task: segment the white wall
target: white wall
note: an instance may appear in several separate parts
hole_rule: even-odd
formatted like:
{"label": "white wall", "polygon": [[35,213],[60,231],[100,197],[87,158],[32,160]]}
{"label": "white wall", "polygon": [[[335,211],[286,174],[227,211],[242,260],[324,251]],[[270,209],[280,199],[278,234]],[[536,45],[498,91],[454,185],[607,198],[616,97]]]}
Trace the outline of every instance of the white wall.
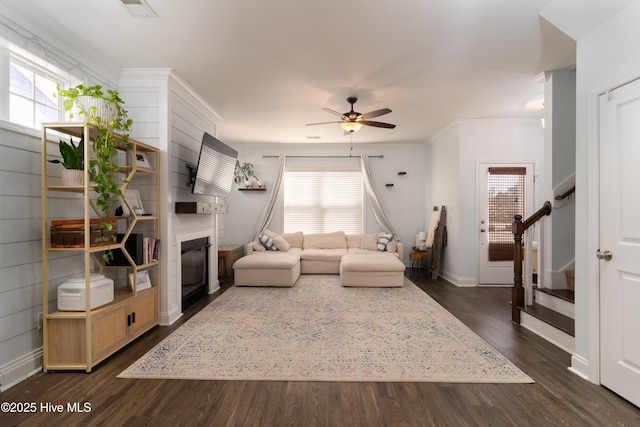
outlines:
{"label": "white wall", "polygon": [[[414,244],[414,235],[425,230],[425,192],[426,172],[430,163],[427,155],[428,151],[423,144],[389,144],[354,144],[353,155],[357,157],[361,154],[374,155],[382,154],[384,158],[371,158],[370,163],[374,186],[388,217],[401,240],[409,250]],[[255,165],[255,174],[267,183],[267,192],[256,192],[238,191],[235,183],[229,202],[229,216],[226,231],[226,240],[231,244],[243,244],[248,242],[255,233],[257,224],[271,191],[277,165],[277,159],[261,157],[265,155],[300,155],[325,156],[350,155],[349,144],[229,144],[239,151],[239,162],[249,162]],[[381,230],[368,211],[365,217],[366,232],[372,233]],[[282,224],[281,213],[276,214],[269,227],[275,231],[281,231]],[[408,173],[402,176],[397,175],[401,170]],[[386,183],[393,183],[394,187],[385,187]],[[406,256],[411,251],[405,250]]]}
{"label": "white wall", "polygon": [[[26,134],[2,128],[0,132],[0,203],[0,285],[0,384],[3,388],[19,379],[20,373],[28,373],[42,363],[42,333],[37,328],[38,321],[37,316],[42,309],[41,270],[42,249],[41,242],[41,142],[36,132]],[[59,260],[57,267],[51,272],[54,277],[59,275],[64,260]],[[29,366],[19,366],[24,362]]]}
{"label": "white wall", "polygon": [[[534,162],[534,173],[538,174],[542,167],[544,142],[542,125],[539,119],[491,119],[487,120],[462,120],[432,141],[431,166],[434,170],[432,185],[432,194],[439,195],[432,200],[435,205],[447,205],[448,214],[447,218],[448,240],[443,267],[443,276],[457,285],[476,285],[478,281],[478,227],[479,219],[477,215],[477,164],[481,162],[489,163],[522,162]],[[534,200],[538,200],[538,189],[534,188]],[[449,259],[448,253],[455,254],[455,259]]]}
{"label": "white wall", "polygon": [[598,262],[594,255],[598,247],[599,218],[598,213],[599,198],[598,185],[599,156],[597,118],[597,95],[640,76],[640,57],[637,53],[640,49],[640,1],[636,1],[609,21],[578,41],[577,48],[576,169],[576,274],[575,278],[576,290],[576,338],[575,353],[572,359],[572,367],[595,382],[599,382],[599,299]]}
{"label": "white wall", "polygon": [[460,155],[459,134],[459,128],[457,124],[453,124],[436,136],[430,145],[431,151],[431,161],[429,167],[432,180],[426,184],[432,197],[426,207],[427,211],[427,225],[434,205],[439,208],[443,205],[447,207],[447,230],[448,236],[447,245],[442,256],[440,267],[443,277],[452,282],[459,285],[473,280],[473,278],[460,276],[464,259],[450,254],[457,254],[463,242],[460,238],[459,222],[460,202],[460,169],[459,159]]}
{"label": "white wall", "polygon": [[[127,108],[134,123],[132,137],[159,148],[161,152],[160,182],[161,234],[162,243],[160,255],[161,269],[161,291],[160,312],[161,324],[172,324],[181,314],[180,272],[178,266],[178,247],[183,235],[217,236],[217,215],[207,215],[175,214],[175,201],[191,201],[216,202],[214,197],[194,196],[187,185],[188,173],[186,163],[197,164],[202,137],[205,131],[215,136],[218,114],[176,74],[169,69],[124,69],[121,76],[120,89],[121,96],[127,101]],[[210,251],[210,289],[217,289],[217,241],[213,240],[214,248]]]}
{"label": "white wall", "polygon": [[553,71],[545,73],[545,158],[543,178],[540,183],[544,200],[550,200],[554,207],[552,214],[545,222],[545,246],[551,250],[544,250],[545,262],[545,286],[555,288],[566,288],[565,269],[573,266],[575,255],[575,195],[563,201],[554,201],[555,194],[562,194],[570,185],[571,179],[575,174],[576,128],[575,123],[576,99],[576,71]]}

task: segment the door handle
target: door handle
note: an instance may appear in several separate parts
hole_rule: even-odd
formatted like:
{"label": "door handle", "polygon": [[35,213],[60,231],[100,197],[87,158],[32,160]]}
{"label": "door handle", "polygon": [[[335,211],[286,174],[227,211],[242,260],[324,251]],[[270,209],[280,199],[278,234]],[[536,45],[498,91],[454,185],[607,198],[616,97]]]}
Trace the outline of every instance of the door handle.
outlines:
{"label": "door handle", "polygon": [[603,251],[597,250],[596,255],[597,258],[601,260],[605,260],[608,261],[612,259],[612,255],[611,251],[607,250]]}

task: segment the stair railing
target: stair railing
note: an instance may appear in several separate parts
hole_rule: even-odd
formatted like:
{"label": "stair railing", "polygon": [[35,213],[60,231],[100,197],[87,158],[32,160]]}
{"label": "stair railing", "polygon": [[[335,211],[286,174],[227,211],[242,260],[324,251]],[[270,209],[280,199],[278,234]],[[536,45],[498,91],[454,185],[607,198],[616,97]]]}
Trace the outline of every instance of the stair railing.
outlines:
{"label": "stair railing", "polygon": [[525,307],[525,294],[523,284],[523,278],[522,274],[523,268],[523,250],[522,239],[525,231],[543,217],[551,214],[552,208],[551,202],[546,201],[542,207],[523,222],[521,215],[515,215],[512,227],[512,231],[514,235],[514,285],[512,291],[512,321],[518,325],[520,324],[520,310]]}

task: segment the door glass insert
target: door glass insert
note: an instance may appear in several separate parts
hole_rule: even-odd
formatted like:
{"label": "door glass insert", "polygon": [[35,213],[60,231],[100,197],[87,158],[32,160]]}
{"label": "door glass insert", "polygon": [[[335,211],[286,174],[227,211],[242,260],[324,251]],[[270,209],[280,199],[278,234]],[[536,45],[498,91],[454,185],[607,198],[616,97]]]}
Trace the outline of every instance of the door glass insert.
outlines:
{"label": "door glass insert", "polygon": [[489,167],[488,172],[488,180],[489,236],[489,261],[514,261],[514,239],[512,231],[512,225],[515,215],[524,215],[525,183],[526,167]]}

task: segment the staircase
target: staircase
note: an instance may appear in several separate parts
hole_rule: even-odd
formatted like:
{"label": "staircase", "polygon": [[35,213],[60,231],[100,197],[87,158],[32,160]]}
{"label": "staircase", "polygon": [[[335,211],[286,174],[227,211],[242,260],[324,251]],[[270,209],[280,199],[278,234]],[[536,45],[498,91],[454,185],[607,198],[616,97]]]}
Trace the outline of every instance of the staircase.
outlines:
{"label": "staircase", "polygon": [[[570,353],[575,353],[575,316],[574,303],[573,270],[569,270],[565,273],[567,288],[561,289],[533,286],[528,282],[527,287],[523,286],[523,265],[524,257],[523,236],[526,230],[544,217],[550,215],[552,210],[552,204],[548,201],[537,211],[524,221],[521,215],[516,215],[512,228],[514,236],[514,286],[512,292],[512,321],[516,324],[525,327],[566,351]],[[526,291],[531,293],[525,295]]]}
{"label": "staircase", "polygon": [[520,307],[521,315],[521,325],[551,342],[557,346],[570,353],[574,353],[575,347],[575,324],[574,291],[571,289],[558,289],[540,288],[534,285],[533,290],[533,304]]}

